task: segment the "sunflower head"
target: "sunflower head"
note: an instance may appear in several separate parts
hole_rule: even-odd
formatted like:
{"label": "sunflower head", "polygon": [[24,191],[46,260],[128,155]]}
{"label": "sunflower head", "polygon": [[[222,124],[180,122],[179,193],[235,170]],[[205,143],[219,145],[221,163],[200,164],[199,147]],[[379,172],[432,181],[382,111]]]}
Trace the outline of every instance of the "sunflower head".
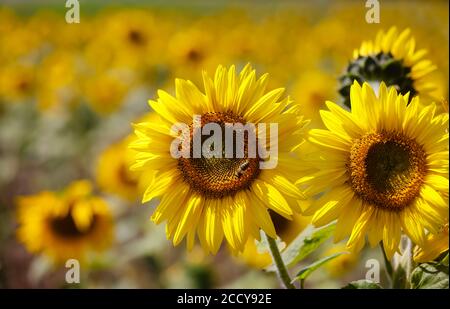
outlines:
{"label": "sunflower head", "polygon": [[139,173],[128,170],[132,161],[132,151],[127,146],[132,138],[129,137],[112,145],[111,145],[101,153],[97,164],[96,175],[97,183],[102,190],[106,192],[115,194],[127,200],[133,201],[137,199],[139,190]]}
{"label": "sunflower head", "polygon": [[381,82],[378,97],[367,82],[361,87],[355,80],[350,95],[352,108],[350,113],[332,102],[325,103],[330,111],[320,111],[326,130],[310,130],[310,141],[321,150],[316,157],[309,158],[309,164],[318,170],[311,175],[302,179],[298,183],[311,185],[307,191],[312,196],[321,192],[325,193],[315,201],[305,214],[314,213],[313,224],[322,225],[337,219],[336,242],[349,235],[348,248],[357,252],[364,246],[366,234],[372,247],[382,240],[388,256],[391,257],[398,248],[401,231],[405,232],[416,244],[423,244],[425,240],[425,230],[435,234],[441,225],[445,223],[448,217],[448,204],[446,200],[448,196],[448,114],[435,115],[436,107],[433,103],[425,107],[419,103],[419,96],[409,101],[408,95],[399,94],[394,87],[388,88]]}
{"label": "sunflower head", "polygon": [[432,83],[427,82],[427,76],[437,68],[429,60],[423,59],[426,53],[425,49],[416,50],[415,41],[410,35],[410,31],[408,28],[399,34],[396,28],[392,27],[386,32],[382,31],[378,32],[375,41],[367,41],[363,42],[360,48],[354,51],[353,59],[348,65],[344,73],[340,78],[341,87],[339,91],[344,100],[344,104],[350,107],[350,88],[354,81],[361,83],[366,82],[378,86],[382,81],[388,86],[394,86],[398,92],[402,94],[410,93],[410,100],[419,93],[423,99],[430,94],[435,88]]}
{"label": "sunflower head", "polygon": [[[154,170],[156,175],[144,194],[143,203],[157,197],[160,202],[151,219],[157,223],[167,221],[167,236],[177,245],[186,235],[189,249],[197,236],[206,251],[216,253],[224,237],[234,252],[242,251],[249,237],[258,238],[260,228],[273,237],[277,237],[268,209],[272,210],[287,219],[292,219],[293,211],[301,211],[297,201],[303,197],[295,182],[301,172],[301,167],[295,166],[296,158],[292,152],[302,143],[305,122],[299,114],[298,107],[288,98],[282,98],[284,89],[267,90],[268,75],[257,78],[254,70],[248,64],[240,73],[236,73],[235,67],[226,68],[219,66],[213,78],[203,73],[204,91],[199,90],[192,82],[176,79],[176,95],[172,96],[163,91],[158,91],[158,101],[150,101],[151,106],[159,117],[152,122],[142,122],[135,125],[136,140],[129,145],[137,151],[136,160],[131,169]],[[184,156],[174,157],[170,149],[179,149],[182,144],[190,149]],[[278,125],[277,143],[269,131],[269,123]],[[269,169],[261,169],[261,163],[277,159],[277,165]],[[231,125],[234,129],[230,144],[224,134]],[[203,149],[197,157],[194,152],[199,145]],[[260,146],[251,151],[252,142]],[[262,149],[271,153],[263,156]],[[207,130],[208,126],[214,126],[215,130]],[[214,143],[208,143],[215,135]],[[260,141],[265,141],[265,146],[261,146]],[[182,131],[172,129],[184,127]],[[180,142],[173,148],[174,141]],[[264,128],[257,125],[268,124]],[[277,153],[269,151],[277,148]],[[268,134],[262,135],[263,129]],[[239,133],[242,139],[236,138]],[[210,151],[215,155],[207,155]]]}
{"label": "sunflower head", "polygon": [[46,191],[35,195],[20,197],[18,201],[18,211],[17,215],[19,226],[17,232],[17,237],[31,253],[42,253],[49,257],[57,264],[62,263],[69,259],[77,259],[84,262],[89,252],[103,250],[109,246],[112,240],[112,218],[107,205],[101,198],[93,196],[91,184],[87,181],[77,181],[70,185],[67,189],[60,193]]}

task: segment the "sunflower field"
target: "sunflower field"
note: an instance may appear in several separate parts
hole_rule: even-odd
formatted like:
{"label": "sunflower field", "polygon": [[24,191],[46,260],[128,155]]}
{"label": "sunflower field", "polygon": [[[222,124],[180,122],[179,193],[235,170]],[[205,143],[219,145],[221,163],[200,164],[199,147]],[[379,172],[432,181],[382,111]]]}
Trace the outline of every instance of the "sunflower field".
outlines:
{"label": "sunflower field", "polygon": [[179,1],[0,1],[0,288],[174,288],[403,289],[448,288],[449,211],[448,206],[448,165],[449,1]]}

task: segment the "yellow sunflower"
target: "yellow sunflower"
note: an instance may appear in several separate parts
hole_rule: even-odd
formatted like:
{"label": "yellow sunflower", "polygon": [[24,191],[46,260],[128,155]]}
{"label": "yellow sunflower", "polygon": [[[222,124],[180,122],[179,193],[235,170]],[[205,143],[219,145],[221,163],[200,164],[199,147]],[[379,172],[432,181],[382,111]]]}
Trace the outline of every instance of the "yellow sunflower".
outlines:
{"label": "yellow sunflower", "polygon": [[362,84],[364,81],[377,86],[383,81],[386,85],[395,87],[398,92],[404,95],[410,92],[410,99],[419,94],[423,100],[431,97],[431,92],[435,91],[436,85],[429,80],[429,74],[435,70],[436,66],[431,61],[423,58],[427,52],[425,49],[416,50],[416,45],[415,40],[410,34],[410,29],[406,29],[399,33],[396,27],[391,27],[387,32],[379,31],[374,41],[364,41],[359,49],[355,50],[353,56],[354,59],[350,62],[340,79],[341,83],[340,94],[344,97],[344,102],[348,107],[350,103],[350,87],[355,80]]}
{"label": "yellow sunflower", "polygon": [[[303,127],[306,123],[298,113],[298,106],[288,98],[282,98],[284,88],[267,91],[268,73],[257,79],[255,71],[248,65],[238,74],[233,66],[226,68],[219,65],[213,79],[203,72],[204,94],[191,81],[176,79],[176,97],[159,90],[157,101],[149,101],[150,106],[161,117],[152,123],[139,123],[134,125],[137,140],[129,145],[137,151],[136,162],[131,168],[156,171],[156,177],[143,196],[143,203],[158,197],[160,202],[152,216],[152,220],[157,223],[167,221],[166,230],[167,236],[177,246],[186,235],[188,249],[192,247],[197,236],[204,250],[216,254],[225,237],[233,252],[241,252],[249,238],[259,239],[260,228],[272,238],[276,238],[276,232],[268,211],[270,209],[288,219],[292,219],[293,214],[301,210],[297,201],[303,197],[302,192],[293,183],[300,178],[301,169],[291,151],[295,150],[303,140]],[[202,157],[182,156],[177,159],[172,157],[170,149],[175,137],[188,145],[201,138],[200,130],[193,130],[192,134],[171,133],[171,126],[181,123],[191,128],[199,126],[203,129],[209,123],[224,127],[229,124],[238,125],[271,123],[278,124],[278,154],[272,153],[266,160],[278,159],[276,167],[271,169],[261,169],[262,158],[258,156],[250,156],[248,139],[236,146],[235,152],[244,152],[243,158],[233,155],[230,159],[220,155],[224,150],[221,145],[213,146],[214,151],[219,151],[219,156],[207,157],[202,153]],[[201,116],[201,122],[193,122],[193,115]],[[275,140],[270,137],[270,148],[274,147]],[[258,136],[262,129],[253,133]],[[261,142],[262,136],[257,142]]]}
{"label": "yellow sunflower", "polygon": [[335,77],[331,75],[318,70],[311,70],[307,71],[305,70],[294,83],[292,90],[292,95],[295,101],[299,103],[303,115],[311,121],[311,126],[316,128],[323,125],[320,117],[319,110],[325,108],[325,100],[333,100],[336,96],[336,82]]}
{"label": "yellow sunflower", "polygon": [[322,150],[316,158],[310,158],[308,162],[319,170],[302,179],[297,183],[310,186],[305,192],[311,196],[324,192],[304,214],[313,214],[313,224],[320,226],[337,219],[335,240],[340,242],[345,236],[350,235],[347,245],[350,250],[358,251],[365,245],[365,236],[368,235],[369,243],[373,246],[381,241],[389,258],[397,251],[402,230],[418,245],[425,244],[425,230],[435,234],[448,218],[448,204],[446,200],[448,193],[448,114],[435,115],[436,106],[431,104],[424,108],[419,102],[419,97],[415,97],[408,106],[408,95],[398,94],[394,87],[388,88],[381,82],[378,98],[367,82],[362,87],[355,81],[351,89],[351,97],[352,111],[348,112],[333,102],[326,102],[329,111],[320,111],[326,130],[316,129],[310,131],[310,141]]}
{"label": "yellow sunflower", "polygon": [[17,237],[31,253],[42,253],[49,257],[57,264],[62,263],[69,259],[77,259],[81,262],[85,261],[88,253],[106,249],[111,243],[113,235],[113,222],[108,206],[103,199],[92,195],[92,188],[90,182],[81,180],[73,183],[61,193],[45,191],[35,195],[18,198],[18,209],[17,216],[18,224]]}
{"label": "yellow sunflower", "polygon": [[417,262],[428,262],[433,260],[439,257],[443,253],[449,250],[449,225],[447,222],[441,229],[437,234],[429,234],[423,246],[421,247],[416,247],[414,253],[414,260]]}

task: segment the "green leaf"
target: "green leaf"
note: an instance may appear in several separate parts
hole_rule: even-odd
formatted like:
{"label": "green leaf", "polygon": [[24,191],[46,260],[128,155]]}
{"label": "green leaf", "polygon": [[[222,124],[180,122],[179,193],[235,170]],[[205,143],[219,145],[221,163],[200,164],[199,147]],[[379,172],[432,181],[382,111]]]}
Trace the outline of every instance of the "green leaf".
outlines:
{"label": "green leaf", "polygon": [[431,262],[421,264],[413,270],[411,277],[411,288],[416,289],[449,289],[449,270],[448,266],[440,263]]}
{"label": "green leaf", "polygon": [[[323,243],[330,238],[335,228],[335,223],[330,224],[319,228],[316,228],[311,225],[307,226],[297,237],[295,240],[290,243],[282,253],[282,258],[286,266],[290,267],[302,260],[317,249]],[[267,268],[268,271],[274,271],[275,269],[273,265]]]}
{"label": "green leaf", "polygon": [[319,260],[303,268],[298,272],[296,276],[292,281],[301,281],[303,286],[303,281],[313,272],[328,262],[343,254],[348,254],[348,252],[340,252],[332,255]]}
{"label": "green leaf", "polygon": [[372,281],[368,280],[357,280],[359,281],[355,281],[351,282],[342,288],[343,289],[382,289],[382,287],[378,284]]}

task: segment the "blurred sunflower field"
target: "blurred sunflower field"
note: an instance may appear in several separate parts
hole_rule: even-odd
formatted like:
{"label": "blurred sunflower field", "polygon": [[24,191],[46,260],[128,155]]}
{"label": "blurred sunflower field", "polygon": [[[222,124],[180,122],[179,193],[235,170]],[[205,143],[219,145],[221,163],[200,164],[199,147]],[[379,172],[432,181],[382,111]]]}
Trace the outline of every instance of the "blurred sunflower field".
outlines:
{"label": "blurred sunflower field", "polygon": [[[288,287],[327,288],[356,287],[360,284],[388,287],[421,287],[425,275],[414,268],[420,264],[433,269],[446,264],[446,273],[439,273],[432,287],[448,287],[448,201],[448,159],[449,5],[447,1],[380,1],[380,23],[367,23],[365,1],[115,1],[80,1],[80,23],[67,23],[65,1],[0,1],[0,288],[271,288]],[[278,167],[271,172],[260,171],[251,159],[230,162],[166,158],[172,137],[160,132],[186,117],[198,111],[213,122],[278,122],[280,134]],[[72,258],[80,262],[80,281],[68,284],[66,262]]]}

